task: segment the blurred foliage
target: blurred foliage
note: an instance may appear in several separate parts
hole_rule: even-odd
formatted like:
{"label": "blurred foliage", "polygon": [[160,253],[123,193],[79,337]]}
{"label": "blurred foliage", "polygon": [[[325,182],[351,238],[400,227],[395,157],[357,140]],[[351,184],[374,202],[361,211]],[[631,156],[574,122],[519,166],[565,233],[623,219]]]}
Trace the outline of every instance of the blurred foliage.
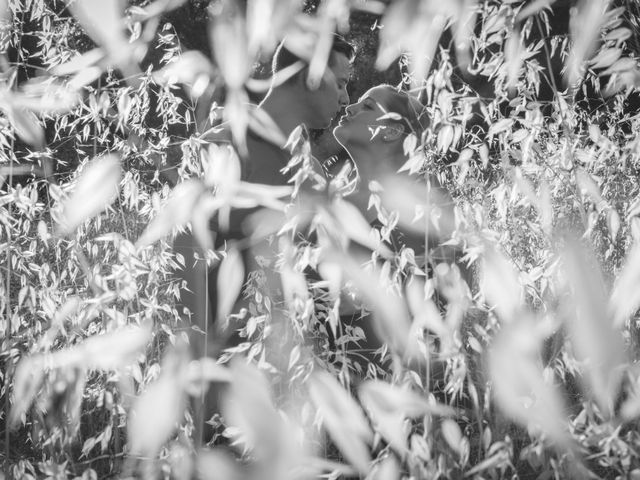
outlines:
{"label": "blurred foliage", "polygon": [[[636,478],[640,476],[638,325],[640,262],[638,67],[640,11],[635,1],[405,0],[360,3],[335,0],[302,4],[266,0],[213,2],[166,0],[129,4],[99,0],[11,0],[0,3],[0,300],[2,436],[0,446],[6,478],[198,477],[255,478],[365,477],[372,478]],[[373,230],[336,187],[310,194],[310,146],[299,130],[290,141],[293,166],[303,165],[292,189],[270,189],[240,182],[238,157],[233,148],[209,144],[199,136],[204,124],[229,122],[240,144],[251,115],[242,101],[252,65],[265,61],[283,35],[301,32],[306,35],[338,29],[358,46],[351,97],[382,81],[399,83],[422,99],[431,121],[427,131],[406,141],[407,164],[371,195],[380,225]],[[280,263],[265,256],[245,287],[246,311],[230,311],[242,284],[240,245],[230,243],[223,252],[210,249],[197,261],[220,266],[220,301],[215,328],[192,324],[180,301],[180,271],[189,261],[171,250],[175,232],[187,228],[209,248],[208,219],[238,206],[265,206],[262,226],[276,230]],[[223,322],[240,321],[239,342],[212,357],[192,358],[188,343],[197,334],[216,342]],[[194,414],[208,385],[220,386],[220,413],[211,418],[213,437],[202,446]],[[426,251],[388,248],[398,227],[435,239]],[[340,302],[349,296],[365,312],[363,320],[340,320]],[[462,252],[458,265],[441,263],[439,254],[446,245]],[[180,181],[173,189],[164,179],[165,170],[177,163]],[[282,293],[273,290],[273,276],[282,279]],[[273,212],[289,215],[274,227]]]}

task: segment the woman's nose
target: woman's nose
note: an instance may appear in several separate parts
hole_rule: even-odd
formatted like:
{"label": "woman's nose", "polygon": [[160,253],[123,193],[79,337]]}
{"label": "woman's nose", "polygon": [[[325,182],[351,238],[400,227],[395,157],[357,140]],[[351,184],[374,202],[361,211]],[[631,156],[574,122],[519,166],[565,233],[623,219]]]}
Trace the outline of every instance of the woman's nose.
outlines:
{"label": "woman's nose", "polygon": [[352,105],[347,105],[345,111],[347,115],[352,116],[357,112],[357,104],[350,104]]}

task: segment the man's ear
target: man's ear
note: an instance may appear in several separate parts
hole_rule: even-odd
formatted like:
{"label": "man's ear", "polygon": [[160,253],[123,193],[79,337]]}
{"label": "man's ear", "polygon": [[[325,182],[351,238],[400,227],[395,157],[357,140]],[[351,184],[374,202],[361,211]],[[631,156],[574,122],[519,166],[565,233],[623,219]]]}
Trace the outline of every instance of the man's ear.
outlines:
{"label": "man's ear", "polygon": [[392,124],[384,127],[382,131],[382,137],[383,141],[390,143],[399,140],[404,134],[404,129],[399,125]]}

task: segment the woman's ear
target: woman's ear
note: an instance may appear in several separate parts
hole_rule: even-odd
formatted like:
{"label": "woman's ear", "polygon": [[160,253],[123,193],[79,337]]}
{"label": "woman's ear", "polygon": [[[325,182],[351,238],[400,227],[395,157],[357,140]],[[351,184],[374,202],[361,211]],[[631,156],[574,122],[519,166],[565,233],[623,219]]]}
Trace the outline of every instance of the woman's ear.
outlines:
{"label": "woman's ear", "polygon": [[399,140],[404,134],[404,129],[399,125],[392,124],[384,127],[382,131],[382,137],[383,141],[390,143]]}

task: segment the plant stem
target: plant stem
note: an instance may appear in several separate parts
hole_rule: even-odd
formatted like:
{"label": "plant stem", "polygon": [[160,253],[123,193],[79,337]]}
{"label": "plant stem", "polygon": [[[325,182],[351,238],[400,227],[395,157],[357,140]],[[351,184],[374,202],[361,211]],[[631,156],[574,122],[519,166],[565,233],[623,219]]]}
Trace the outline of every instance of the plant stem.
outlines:
{"label": "plant stem", "polygon": [[[5,273],[6,277],[5,284],[5,311],[6,331],[5,336],[6,340],[4,351],[10,352],[11,348],[11,334],[12,334],[10,297],[11,265],[12,237],[11,227],[8,223],[6,228],[7,234],[6,264]],[[9,373],[11,366],[11,356],[7,355],[6,366],[4,376],[4,413],[5,429],[4,433],[5,453],[5,477],[10,479],[10,463],[9,459],[10,451],[10,431],[7,420],[10,407],[9,396]],[[13,152],[14,138],[11,141],[11,152],[9,155],[9,171],[8,192],[12,189],[13,179]]]}

